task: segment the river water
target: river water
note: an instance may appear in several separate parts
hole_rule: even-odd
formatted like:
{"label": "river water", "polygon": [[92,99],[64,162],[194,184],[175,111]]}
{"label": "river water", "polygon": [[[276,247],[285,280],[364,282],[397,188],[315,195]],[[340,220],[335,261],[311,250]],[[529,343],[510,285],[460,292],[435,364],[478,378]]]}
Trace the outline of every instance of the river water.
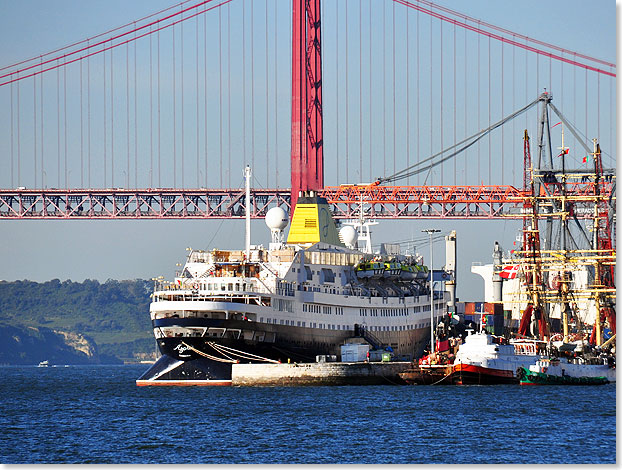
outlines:
{"label": "river water", "polygon": [[134,380],[149,367],[142,365],[120,366],[0,367],[0,464],[27,463],[163,463],[209,463],[416,464],[490,463],[501,464],[616,464],[616,385],[598,386],[353,386],[331,387],[137,387]]}

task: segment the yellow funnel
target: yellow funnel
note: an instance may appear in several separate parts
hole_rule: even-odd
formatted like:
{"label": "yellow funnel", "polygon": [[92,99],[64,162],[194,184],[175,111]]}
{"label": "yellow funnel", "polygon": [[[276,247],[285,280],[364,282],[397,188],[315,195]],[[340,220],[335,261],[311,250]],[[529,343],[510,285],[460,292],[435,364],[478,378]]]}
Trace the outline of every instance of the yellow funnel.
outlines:
{"label": "yellow funnel", "polygon": [[293,215],[287,240],[287,244],[311,245],[320,242],[322,242],[334,245],[344,246],[339,239],[338,233],[328,204],[325,198],[314,196],[303,196],[298,198]]}

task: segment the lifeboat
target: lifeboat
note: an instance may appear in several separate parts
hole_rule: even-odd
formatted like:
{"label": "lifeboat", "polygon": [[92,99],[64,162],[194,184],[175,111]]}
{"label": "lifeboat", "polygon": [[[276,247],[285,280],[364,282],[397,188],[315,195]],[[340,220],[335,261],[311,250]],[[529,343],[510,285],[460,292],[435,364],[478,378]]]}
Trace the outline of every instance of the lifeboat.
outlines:
{"label": "lifeboat", "polygon": [[416,278],[418,273],[418,271],[416,267],[412,265],[408,265],[402,264],[401,267],[400,275],[399,276],[401,280],[412,280]]}
{"label": "lifeboat", "polygon": [[428,277],[428,267],[424,265],[415,265],[414,267],[416,271],[416,278],[419,279],[427,279]]}
{"label": "lifeboat", "polygon": [[361,261],[355,269],[356,274],[358,278],[375,279],[382,277],[385,270],[384,263],[376,261]]}
{"label": "lifeboat", "polygon": [[395,278],[400,277],[401,271],[402,271],[402,267],[401,263],[397,262],[384,262],[384,269],[383,278]]}

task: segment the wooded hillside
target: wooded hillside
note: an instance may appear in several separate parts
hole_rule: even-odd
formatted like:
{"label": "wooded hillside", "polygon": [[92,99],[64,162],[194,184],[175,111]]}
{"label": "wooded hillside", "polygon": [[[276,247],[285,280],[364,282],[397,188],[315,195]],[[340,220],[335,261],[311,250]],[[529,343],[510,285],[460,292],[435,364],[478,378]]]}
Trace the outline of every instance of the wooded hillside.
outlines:
{"label": "wooded hillside", "polygon": [[151,282],[142,280],[108,280],[104,284],[92,279],[80,283],[55,279],[42,283],[24,280],[12,282],[0,281],[0,364],[17,364],[36,363],[40,360],[51,359],[40,355],[45,351],[49,355],[60,347],[54,345],[60,337],[70,349],[80,348],[78,344],[86,342],[92,344],[91,357],[85,352],[84,362],[78,349],[75,357],[59,352],[70,363],[131,361],[152,358],[155,348],[149,313],[149,295],[152,290]]}

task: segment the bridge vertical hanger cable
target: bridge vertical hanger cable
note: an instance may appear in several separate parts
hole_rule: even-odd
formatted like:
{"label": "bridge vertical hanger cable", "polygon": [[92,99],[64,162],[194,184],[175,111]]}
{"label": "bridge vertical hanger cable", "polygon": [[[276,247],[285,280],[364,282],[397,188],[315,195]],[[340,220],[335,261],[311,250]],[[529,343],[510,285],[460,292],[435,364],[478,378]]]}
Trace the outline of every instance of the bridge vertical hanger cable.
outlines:
{"label": "bridge vertical hanger cable", "polygon": [[585,99],[585,136],[589,138],[588,119],[588,77],[587,68],[585,71],[585,91],[584,95]]}
{"label": "bridge vertical hanger cable", "polygon": [[[514,46],[512,49],[512,109],[516,109],[516,49]],[[516,186],[516,158],[512,158],[512,186]],[[516,121],[512,119],[512,148],[516,148],[515,144],[516,142]],[[516,39],[513,36],[512,39]]]}
{"label": "bridge vertical hanger cable", "polygon": [[396,73],[395,50],[395,1],[392,4],[392,66],[393,72],[392,76],[393,82],[392,84],[393,88],[393,171],[395,174],[396,168],[396,104],[396,96],[395,83]]}
{"label": "bridge vertical hanger cable", "polygon": [[173,188],[177,188],[177,151],[177,130],[176,121],[177,114],[176,110],[177,106],[176,94],[177,96],[176,77],[177,73],[176,66],[176,56],[175,25],[173,25],[172,30],[172,115],[173,119],[172,136],[173,146],[172,144],[173,164]]}
{"label": "bridge vertical hanger cable", "polygon": [[[18,80],[16,89],[17,93],[17,111],[16,115],[17,123],[17,169],[17,185],[21,186],[22,183],[21,178],[21,146],[20,111],[20,83]],[[66,158],[66,151],[65,153],[65,160]],[[66,124],[66,118],[65,121]]]}
{"label": "bridge vertical hanger cable", "polygon": [[[81,60],[80,63],[80,71],[79,75],[80,85],[80,187],[84,189],[84,183],[83,179],[84,171],[84,146],[83,123],[84,119],[83,112],[83,65]],[[36,177],[36,148],[35,150],[35,179]],[[33,83],[36,84],[36,77],[33,77]],[[36,113],[35,115],[35,129],[36,127]],[[34,97],[36,100],[36,91]],[[36,139],[36,132],[34,135]],[[36,140],[35,141],[35,147],[36,145]]]}
{"label": "bridge vertical hanger cable", "polygon": [[246,39],[246,0],[242,0],[242,117],[242,153],[244,166],[248,165],[247,156],[247,142],[246,121],[247,117],[246,108]]}
{"label": "bridge vertical hanger cable", "polygon": [[372,27],[372,0],[369,0],[369,93],[368,97],[369,101],[369,113],[368,117],[369,123],[369,131],[368,135],[369,141],[369,179],[373,179],[373,170],[372,163],[373,149],[372,147],[373,135],[372,129],[373,115],[374,117],[372,104],[373,106],[372,83],[373,85],[372,76],[372,72],[373,68],[372,63],[372,38],[373,34]]}
{"label": "bridge vertical hanger cable", "polygon": [[[111,148],[110,152],[111,168],[111,187],[114,187],[114,77],[113,72],[114,68],[113,63],[113,49],[110,49],[110,124]],[[66,68],[62,69],[66,71]]]}
{"label": "bridge vertical hanger cable", "polygon": [[268,35],[268,0],[265,0],[265,79],[266,83],[265,88],[265,97],[266,105],[265,109],[266,141],[265,145],[266,159],[266,178],[265,183],[267,187],[270,187],[270,158],[269,149],[270,151],[269,142],[269,102],[269,59],[268,54],[269,50]]}
{"label": "bridge vertical hanger cable", "polygon": [[[430,89],[429,93],[430,99],[430,117],[429,121],[430,135],[430,153],[432,153],[434,148],[433,143],[433,123],[434,121],[433,116],[433,112],[434,106],[432,101],[434,96],[433,89],[433,73],[434,69],[433,62],[433,18],[434,17],[430,16],[430,43],[429,56],[430,60],[429,69]],[[423,184],[427,184],[428,177],[432,176],[430,183],[433,184],[433,180],[432,169],[430,169],[430,173],[427,174]]]}
{"label": "bridge vertical hanger cable", "polygon": [[[57,68],[57,138],[57,188],[61,188],[61,170],[60,172],[61,164],[60,165],[61,158],[61,151],[60,147],[61,137],[60,124],[61,126],[60,113],[60,68]],[[106,126],[104,123],[104,178],[105,176],[106,150]],[[106,89],[105,82],[106,70],[104,64],[104,105],[105,107],[105,102],[106,98],[105,89]],[[105,122],[106,114],[106,108],[104,107],[104,120]],[[104,187],[105,185],[105,177],[104,179]]]}
{"label": "bridge vertical hanger cable", "polygon": [[[181,176],[181,189],[185,188],[184,180],[185,168],[185,123],[184,100],[184,91],[185,87],[184,72],[184,23],[182,20],[180,28],[180,109],[181,121],[180,125],[181,141],[180,149],[181,157],[181,166],[180,170]],[[181,16],[183,20],[183,12]]]}
{"label": "bridge vertical hanger cable", "polygon": [[600,139],[600,86],[600,75],[596,75],[597,81],[597,101],[596,99],[597,107],[597,114],[596,112],[597,118],[597,130],[596,134]]}
{"label": "bridge vertical hanger cable", "polygon": [[[67,81],[66,66],[63,69],[63,128],[64,162],[64,172],[65,186],[68,190],[69,187],[68,178],[68,149],[67,128],[68,130],[67,121]],[[19,115],[18,113],[18,156],[19,154]],[[18,161],[18,176],[20,170],[19,159]],[[19,99],[19,82],[18,84],[18,101]],[[18,177],[18,184],[19,182],[19,175]]]}
{"label": "bridge vertical hanger cable", "polygon": [[387,174],[386,167],[386,97],[386,7],[384,2],[382,5],[382,22],[383,26],[382,33],[382,51],[383,63],[382,72],[383,108],[382,120],[383,124],[383,176]]}
{"label": "bridge vertical hanger cable", "polygon": [[[501,65],[502,63],[501,72],[501,115],[504,116],[504,109],[505,89],[504,84],[505,78],[504,69],[505,71],[504,62],[504,43],[501,43]],[[501,132],[501,183],[504,184],[505,168],[505,127],[502,127]]]}
{"label": "bridge vertical hanger cable", "polygon": [[[527,101],[529,96],[528,84],[529,72],[529,68],[528,53],[526,48],[525,51],[525,101]],[[525,118],[525,129],[529,129],[529,117],[526,113]]]}
{"label": "bridge vertical hanger cable", "polygon": [[350,157],[349,152],[349,101],[350,98],[348,90],[349,79],[348,74],[349,68],[348,39],[348,25],[349,21],[348,6],[348,0],[344,0],[345,6],[345,84],[345,125],[346,129],[345,134],[345,178],[346,182],[350,182],[349,167],[349,161]]}
{"label": "bridge vertical hanger cable", "polygon": [[[37,188],[37,122],[37,84],[36,77],[33,77],[33,139],[33,154],[34,184],[33,188]],[[82,66],[80,71],[81,87],[82,85]],[[81,111],[82,109],[82,87],[81,89]],[[82,125],[82,118],[81,120],[81,127]],[[82,147],[81,149],[81,156],[82,154]],[[82,126],[81,128],[81,134],[82,132]]]}
{"label": "bridge vertical hanger cable", "polygon": [[364,182],[363,173],[363,153],[362,116],[363,112],[362,107],[363,102],[362,93],[362,89],[363,85],[362,80],[362,50],[363,46],[362,35],[362,10],[363,6],[360,1],[358,5],[359,13],[359,169],[358,182]]}
{"label": "bridge vertical hanger cable", "polygon": [[[149,122],[150,134],[150,161],[149,184],[149,188],[153,188],[153,155],[154,157],[153,148],[153,80],[153,39],[151,33],[149,36],[149,90],[150,90],[149,94],[150,98],[149,102],[150,116]],[[151,32],[151,26],[150,29]]]}
{"label": "bridge vertical hanger cable", "polygon": [[[199,68],[200,64],[199,59],[199,17],[196,15],[195,34],[195,65],[196,71],[195,79],[196,91],[195,89],[196,113],[195,117],[196,123],[196,135],[195,139],[196,143],[196,166],[195,170],[196,176],[196,188],[200,187],[200,168],[199,170],[200,162],[200,106],[199,83],[200,85],[199,76]],[[198,13],[198,6],[197,11]]]}
{"label": "bridge vertical hanger cable", "polygon": [[231,148],[231,32],[230,9],[230,4],[227,4],[227,101],[227,120],[228,142],[228,146],[227,153],[228,157],[227,161],[228,165],[227,177],[228,187],[231,188],[231,159],[232,155]]}
{"label": "bridge vertical hanger cable", "polygon": [[251,107],[251,168],[255,169],[255,108],[254,85],[255,81],[254,68],[254,53],[255,49],[254,22],[254,7],[255,1],[251,1],[251,11],[250,18],[251,26],[250,30],[251,36]]}
{"label": "bridge vertical hanger cable", "polygon": [[[464,82],[463,80],[464,86],[464,138],[466,138],[468,134],[468,129],[467,125],[468,121],[467,116],[468,102],[467,85],[468,81],[467,66],[469,62],[467,55],[467,40],[468,38],[467,31],[465,28],[464,33]],[[468,159],[464,158],[463,175],[464,184],[466,185],[468,168],[466,163]]]}
{"label": "bridge vertical hanger cable", "polygon": [[[138,114],[137,97],[138,93],[137,82],[137,45],[135,40],[134,43],[134,108],[134,164],[135,188],[138,189]],[[136,36],[136,32],[134,32],[134,36]]]}
{"label": "bridge vertical hanger cable", "polygon": [[[41,120],[40,128],[41,142],[40,146],[41,158],[41,188],[45,189],[45,185],[44,176],[45,172],[44,167],[45,166],[44,161],[44,112],[43,75],[41,75],[40,80],[40,114]],[[89,187],[91,187],[90,182],[90,176],[89,179]],[[87,72],[88,70],[88,61],[87,63]],[[90,100],[89,102],[89,110],[90,108]],[[90,136],[89,138],[89,145],[90,143]],[[90,127],[90,120],[89,125]],[[90,165],[89,168],[90,171]]]}
{"label": "bridge vertical hanger cable", "polygon": [[[454,23],[453,34],[453,141],[457,141],[456,123],[457,125],[456,116],[457,105],[456,88],[457,75],[456,68],[456,26]],[[454,176],[453,181],[455,187],[457,184],[457,162],[454,158],[454,166],[453,170]]]}
{"label": "bridge vertical hanger cable", "polygon": [[[417,123],[416,128],[417,136],[416,140],[417,144],[417,163],[420,159],[420,107],[421,95],[419,86],[420,68],[420,33],[419,35],[420,27],[420,13],[417,9],[416,22],[416,29],[417,33],[416,40],[417,45],[416,62],[416,71],[415,75],[416,79],[416,86],[415,88],[417,91],[416,97],[417,101]],[[417,175],[417,185],[421,184],[420,183],[420,177],[421,176]]]}
{"label": "bridge vertical hanger cable", "polygon": [[[482,36],[478,33],[477,40],[477,128],[481,130],[481,115],[480,117],[481,109],[481,49],[480,38]],[[478,141],[477,150],[477,181],[482,183],[481,172],[481,146]],[[479,22],[478,24],[478,31],[479,29]]]}
{"label": "bridge vertical hanger cable", "polygon": [[336,168],[336,180],[338,185],[341,181],[340,176],[339,169],[341,158],[340,151],[339,153],[341,136],[340,133],[340,108],[339,91],[341,82],[339,72],[339,66],[340,62],[339,57],[340,52],[339,43],[339,34],[340,30],[339,15],[339,0],[335,0],[335,12],[336,20],[335,25],[336,47],[335,61],[336,73],[336,98],[335,102],[336,108],[336,156],[335,160]]}
{"label": "bridge vertical hanger cable", "polygon": [[[280,187],[279,181],[280,173],[279,150],[279,137],[278,133],[279,125],[278,100],[279,83],[278,80],[279,73],[278,72],[278,24],[279,26],[278,17],[278,2],[274,0],[273,4],[274,6],[274,78],[275,82],[273,96],[274,94],[274,103],[275,123],[274,127],[275,137],[275,158],[276,188]],[[323,15],[324,9],[322,9],[322,17]]]}
{"label": "bridge vertical hanger cable", "polygon": [[[490,126],[492,121],[491,110],[491,50],[491,40],[489,36],[488,41],[488,125]],[[488,138],[488,184],[492,186],[492,145],[491,136],[489,133]]]}
{"label": "bridge vertical hanger cable", "polygon": [[15,161],[14,152],[14,112],[13,83],[11,83],[10,88],[10,123],[11,121],[10,128],[10,146],[11,150],[10,152],[11,156],[10,160],[11,160],[10,168],[11,178],[10,177],[11,183],[11,187],[13,188],[15,187],[14,180],[14,159]]}
{"label": "bridge vertical hanger cable", "polygon": [[[440,99],[439,112],[439,135],[440,149],[444,149],[443,134],[444,126],[443,119],[444,115],[443,104],[444,74],[443,53],[443,23],[442,20],[439,24],[440,35],[439,33],[440,41],[439,47],[440,73],[439,98]],[[444,164],[440,164],[440,178],[439,182],[442,183],[444,180],[444,171],[443,173]],[[441,156],[442,159],[442,153]]]}
{"label": "bridge vertical hanger cable", "polygon": [[126,45],[126,155],[127,159],[126,166],[126,180],[127,184],[126,189],[129,189],[130,169],[130,108],[129,79],[129,50],[130,46],[128,42]]}
{"label": "bridge vertical hanger cable", "polygon": [[[406,65],[405,77],[406,81],[406,146],[407,166],[410,166],[410,81],[409,76],[410,72],[409,61],[409,47],[410,39],[409,30],[410,26],[409,23],[410,7],[406,12],[406,59],[405,57]],[[410,185],[410,176],[407,179],[407,185]]]}
{"label": "bridge vertical hanger cable", "polygon": [[218,21],[219,26],[218,30],[219,38],[219,109],[219,158],[220,166],[219,170],[220,174],[219,187],[223,189],[223,131],[222,127],[223,117],[222,90],[223,86],[222,67],[222,12],[219,8],[219,17]]}
{"label": "bridge vertical hanger cable", "polygon": [[160,51],[160,33],[158,30],[157,35],[157,73],[158,77],[157,84],[157,132],[158,162],[158,188],[162,188],[161,175],[161,95],[161,89],[160,84],[161,84]]}
{"label": "bridge vertical hanger cable", "polygon": [[[204,36],[203,40],[204,44],[204,94],[203,100],[204,104],[204,168],[205,188],[208,188],[208,86],[207,63],[207,15],[203,15],[203,30]],[[245,76],[245,69],[243,74]]]}

